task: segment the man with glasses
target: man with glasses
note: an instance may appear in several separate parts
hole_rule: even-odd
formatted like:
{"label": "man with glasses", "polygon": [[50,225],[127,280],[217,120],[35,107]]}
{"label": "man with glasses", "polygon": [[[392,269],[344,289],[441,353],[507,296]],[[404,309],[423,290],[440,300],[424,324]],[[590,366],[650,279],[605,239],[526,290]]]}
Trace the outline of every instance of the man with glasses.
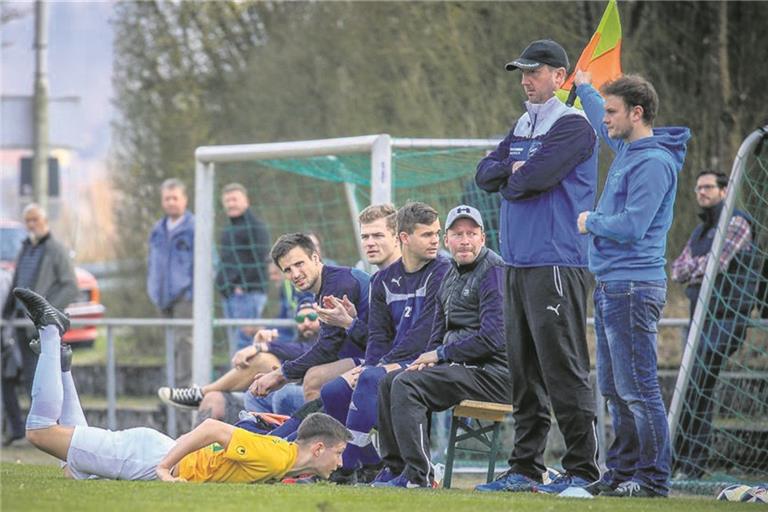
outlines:
{"label": "man with glasses", "polygon": [[257,374],[268,372],[282,363],[296,359],[308,350],[316,340],[320,329],[320,323],[318,315],[313,306],[314,299],[306,299],[298,304],[295,319],[298,334],[294,340],[286,341],[278,340],[277,329],[261,329],[254,335],[253,344],[238,351],[232,359],[232,369],[214,382],[201,387],[196,386],[176,388],[162,387],[158,390],[158,395],[163,402],[180,408],[198,409],[198,420],[209,418],[220,419],[228,423],[237,421],[240,410],[245,409],[260,412],[271,412],[290,415],[304,403],[301,384],[288,384],[283,388],[265,397],[244,397],[243,393]]}
{"label": "man with glasses", "polygon": [[[674,465],[681,478],[702,478],[709,452],[709,441],[714,407],[713,396],[719,374],[728,357],[738,350],[746,334],[747,322],[754,304],[754,294],[759,274],[759,259],[753,243],[752,219],[743,211],[735,209],[728,223],[723,249],[718,261],[719,273],[715,279],[713,295],[710,305],[712,309],[706,317],[686,394],[674,451],[675,457]],[[685,293],[690,302],[690,316],[693,317],[708,258],[722,212],[729,179],[724,173],[712,170],[704,170],[698,174],[695,190],[697,202],[701,209],[699,216],[702,222],[697,225],[679,257],[672,263],[672,280],[686,285]]]}

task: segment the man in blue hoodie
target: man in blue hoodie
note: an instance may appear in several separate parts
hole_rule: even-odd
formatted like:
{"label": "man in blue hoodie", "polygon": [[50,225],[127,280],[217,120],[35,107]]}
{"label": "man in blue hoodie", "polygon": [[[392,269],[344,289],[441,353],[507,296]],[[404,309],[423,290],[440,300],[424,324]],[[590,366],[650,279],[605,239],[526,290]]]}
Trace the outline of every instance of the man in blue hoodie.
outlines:
{"label": "man in blue hoodie", "polygon": [[658,97],[652,85],[642,77],[633,75],[624,76],[604,86],[602,90],[605,100],[591,85],[590,73],[578,72],[575,81],[578,95],[591,124],[616,155],[608,173],[604,190],[595,210],[580,212],[577,221],[579,232],[589,235],[589,268],[598,280],[594,294],[598,384],[609,404],[615,436],[606,459],[608,472],[589,489],[604,495],[620,497],[664,497],[668,495],[671,453],[668,425],[657,376],[657,326],[666,298],[665,250],[667,233],[671,225],[679,170],[683,165],[690,130],[680,127],[653,128],[658,106]]}
{"label": "man in blue hoodie", "polygon": [[[585,486],[599,478],[594,397],[588,378],[590,369],[586,338],[587,264],[587,240],[578,234],[574,220],[578,212],[594,207],[597,184],[597,143],[595,133],[581,110],[567,107],[554,95],[564,82],[569,64],[565,50],[553,40],[533,41],[517,59],[507,64],[506,69],[522,71],[521,83],[528,99],[525,104],[526,111],[500,145],[477,165],[476,181],[481,190],[501,193],[500,248],[506,265],[504,278],[505,326],[515,423],[515,446],[509,460],[510,469],[494,482],[475,487],[480,491],[530,491],[535,487],[539,492],[558,493],[571,486]],[[550,402],[567,447],[561,462],[566,473],[554,481],[541,485],[546,472],[543,456],[550,425]]]}
{"label": "man in blue hoodie", "polygon": [[[162,316],[169,318],[191,318],[192,312],[194,234],[194,215],[187,210],[187,197],[184,184],[179,179],[171,178],[164,181],[161,187],[161,203],[165,216],[156,223],[151,232],[149,239],[147,287],[149,297]],[[187,386],[191,383],[192,355],[192,338],[190,329],[184,329],[182,335],[175,336],[174,360],[176,386]]]}

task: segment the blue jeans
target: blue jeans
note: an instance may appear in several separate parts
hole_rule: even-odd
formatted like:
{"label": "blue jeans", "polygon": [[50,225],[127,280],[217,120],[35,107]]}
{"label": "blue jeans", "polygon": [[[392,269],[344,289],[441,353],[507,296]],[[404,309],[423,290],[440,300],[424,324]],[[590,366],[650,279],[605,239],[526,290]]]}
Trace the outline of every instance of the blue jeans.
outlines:
{"label": "blue jeans", "polygon": [[[256,319],[260,318],[267,301],[267,294],[259,292],[245,292],[247,293],[233,294],[223,299],[224,317],[234,319]],[[232,327],[227,330],[228,334],[229,350],[231,358],[237,350],[244,348],[252,343],[252,337],[245,333],[242,328]]]}
{"label": "blue jeans", "polygon": [[244,409],[250,412],[261,412],[285,415],[290,416],[300,408],[304,403],[304,395],[302,386],[300,384],[290,383],[284,386],[280,389],[271,393],[264,397],[257,397],[248,392],[244,393]]}
{"label": "blue jeans", "polygon": [[632,480],[663,495],[668,494],[671,457],[670,441],[665,407],[662,400],[657,374],[657,344],[658,324],[666,298],[666,281],[622,281],[598,282],[594,294],[596,335],[597,339],[597,374],[600,390],[608,402],[616,438],[608,449],[606,462],[609,472],[608,479],[615,484]]}

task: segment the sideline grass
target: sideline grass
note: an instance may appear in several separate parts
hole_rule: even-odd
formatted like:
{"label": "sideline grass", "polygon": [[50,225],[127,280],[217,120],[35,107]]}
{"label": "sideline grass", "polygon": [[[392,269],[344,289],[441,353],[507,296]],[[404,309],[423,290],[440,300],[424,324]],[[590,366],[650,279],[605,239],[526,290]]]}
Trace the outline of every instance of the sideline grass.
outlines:
{"label": "sideline grass", "polygon": [[632,499],[623,500],[600,498],[592,500],[562,499],[543,495],[502,493],[488,495],[459,490],[418,491],[339,487],[326,484],[299,486],[295,485],[167,484],[160,482],[90,481],[74,481],[63,478],[57,467],[8,463],[2,463],[0,467],[1,501],[3,511],[38,511],[69,510],[81,512],[110,510],[131,512],[213,510],[217,512],[231,511],[309,511],[330,512],[461,511],[496,510],[528,512],[557,511],[569,512],[586,511],[593,512],[658,510],[706,512],[710,510],[753,509],[750,505],[719,502],[713,499],[691,498],[674,498],[666,500]]}

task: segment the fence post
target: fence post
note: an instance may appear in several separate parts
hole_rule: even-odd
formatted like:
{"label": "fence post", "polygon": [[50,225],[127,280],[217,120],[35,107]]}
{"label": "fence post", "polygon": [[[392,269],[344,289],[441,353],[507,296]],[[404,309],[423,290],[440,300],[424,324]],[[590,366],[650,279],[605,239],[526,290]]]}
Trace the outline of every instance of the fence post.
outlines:
{"label": "fence post", "polygon": [[[166,382],[167,386],[173,388],[175,385],[175,326],[169,325],[165,327],[166,377]],[[166,405],[167,422],[166,425],[167,434],[172,438],[176,438],[177,434],[177,425],[176,408],[171,405]]]}
{"label": "fence post", "polygon": [[193,381],[200,385],[208,384],[211,380],[213,331],[211,317],[213,313],[213,260],[212,256],[214,244],[214,189],[215,185],[214,174],[214,164],[205,162],[196,161],[195,196],[196,205],[195,214],[194,266],[193,297]]}
{"label": "fence post", "polygon": [[116,415],[116,367],[115,352],[112,326],[108,324],[107,329],[107,425],[109,430],[116,430],[117,426]]}

